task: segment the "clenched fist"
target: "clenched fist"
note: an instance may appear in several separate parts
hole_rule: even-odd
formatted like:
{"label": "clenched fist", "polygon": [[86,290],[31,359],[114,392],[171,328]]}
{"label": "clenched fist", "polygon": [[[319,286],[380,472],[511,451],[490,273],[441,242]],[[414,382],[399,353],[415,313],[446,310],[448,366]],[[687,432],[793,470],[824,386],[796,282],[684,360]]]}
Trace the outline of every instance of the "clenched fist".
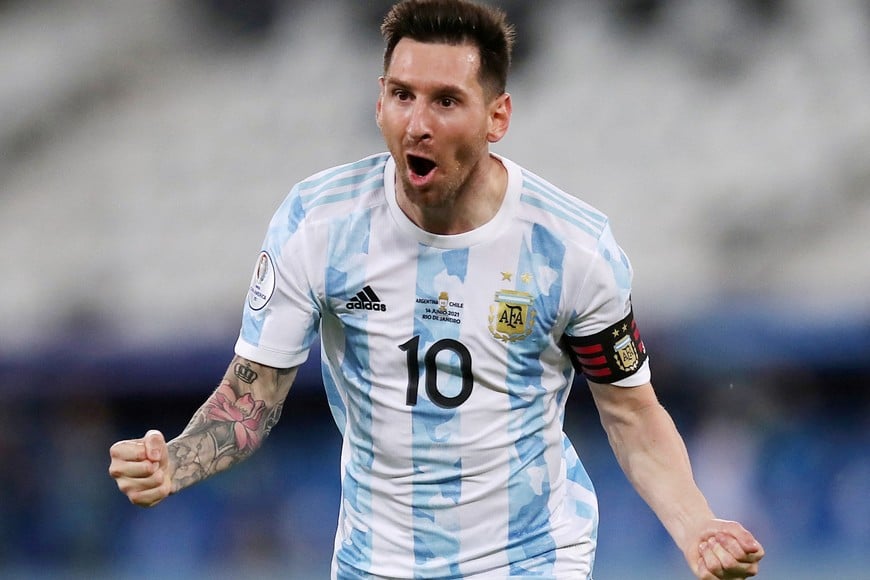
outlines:
{"label": "clenched fist", "polygon": [[109,473],[115,480],[119,488],[133,504],[145,507],[150,507],[157,504],[171,493],[171,480],[169,471],[168,450],[163,434],[156,430],[149,430],[143,438],[115,442],[110,449],[111,462],[109,468]]}

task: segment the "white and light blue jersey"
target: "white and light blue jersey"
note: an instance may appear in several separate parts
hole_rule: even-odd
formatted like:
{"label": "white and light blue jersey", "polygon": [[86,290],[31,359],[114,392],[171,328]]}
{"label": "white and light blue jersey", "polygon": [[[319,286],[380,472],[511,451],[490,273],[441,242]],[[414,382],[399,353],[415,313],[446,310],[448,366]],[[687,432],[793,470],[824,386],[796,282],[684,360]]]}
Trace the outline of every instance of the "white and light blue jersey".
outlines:
{"label": "white and light blue jersey", "polygon": [[591,378],[628,387],[648,382],[649,372],[640,340],[614,340],[615,358],[597,354],[602,332],[629,326],[631,267],[612,236],[606,216],[506,159],[499,158],[508,170],[508,189],[501,209],[487,224],[464,234],[444,236],[421,231],[398,207],[395,196],[395,164],[387,153],[319,173],[296,185],[271,221],[251,287],[235,352],[244,358],[283,369],[301,364],[320,333],[324,382],[334,418],[343,436],[341,465],[342,497],[333,561],[334,578],[504,578],[531,575],[546,578],[586,578],[591,574],[598,520],[596,497],[587,473],[562,428],[575,364]]}

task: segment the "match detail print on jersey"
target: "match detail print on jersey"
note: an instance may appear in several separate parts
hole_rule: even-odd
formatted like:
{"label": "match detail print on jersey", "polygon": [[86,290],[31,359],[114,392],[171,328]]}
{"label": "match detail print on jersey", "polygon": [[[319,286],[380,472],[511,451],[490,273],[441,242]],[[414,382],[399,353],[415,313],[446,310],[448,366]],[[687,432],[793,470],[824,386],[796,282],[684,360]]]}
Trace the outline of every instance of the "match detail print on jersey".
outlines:
{"label": "match detail print on jersey", "polygon": [[612,383],[627,378],[640,369],[646,359],[647,355],[631,310],[624,319],[591,336],[583,337],[572,337],[565,334],[564,341],[576,372],[581,372],[591,381],[599,383]]}

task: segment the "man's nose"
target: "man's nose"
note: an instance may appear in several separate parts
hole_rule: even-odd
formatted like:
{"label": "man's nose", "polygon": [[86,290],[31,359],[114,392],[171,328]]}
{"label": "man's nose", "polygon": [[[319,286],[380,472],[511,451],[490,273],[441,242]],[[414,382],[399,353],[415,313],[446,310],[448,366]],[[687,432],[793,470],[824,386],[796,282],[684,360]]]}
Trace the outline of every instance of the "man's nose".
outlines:
{"label": "man's nose", "polygon": [[431,137],[431,112],[426,104],[418,100],[411,109],[406,131],[409,137],[415,140],[423,140]]}

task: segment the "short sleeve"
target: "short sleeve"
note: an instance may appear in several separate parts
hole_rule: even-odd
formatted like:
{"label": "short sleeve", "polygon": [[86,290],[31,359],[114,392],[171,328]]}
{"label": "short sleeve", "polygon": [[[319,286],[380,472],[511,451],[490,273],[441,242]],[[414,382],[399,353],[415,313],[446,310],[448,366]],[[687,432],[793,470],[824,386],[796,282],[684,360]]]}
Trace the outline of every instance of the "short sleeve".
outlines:
{"label": "short sleeve", "polygon": [[576,371],[583,374],[589,381],[620,386],[639,386],[650,381],[650,373],[647,353],[634,317],[631,301],[633,271],[629,259],[617,243],[608,224],[603,230],[594,253],[591,257],[585,277],[573,303],[572,316],[567,326],[562,341]]}
{"label": "short sleeve", "polygon": [[321,310],[316,291],[312,286],[311,265],[322,261],[323,244],[318,244],[315,232],[306,226],[295,189],[274,215],[255,265],[243,311],[240,334],[235,346],[236,354],[252,361],[277,368],[291,368],[305,361],[318,332]]}

